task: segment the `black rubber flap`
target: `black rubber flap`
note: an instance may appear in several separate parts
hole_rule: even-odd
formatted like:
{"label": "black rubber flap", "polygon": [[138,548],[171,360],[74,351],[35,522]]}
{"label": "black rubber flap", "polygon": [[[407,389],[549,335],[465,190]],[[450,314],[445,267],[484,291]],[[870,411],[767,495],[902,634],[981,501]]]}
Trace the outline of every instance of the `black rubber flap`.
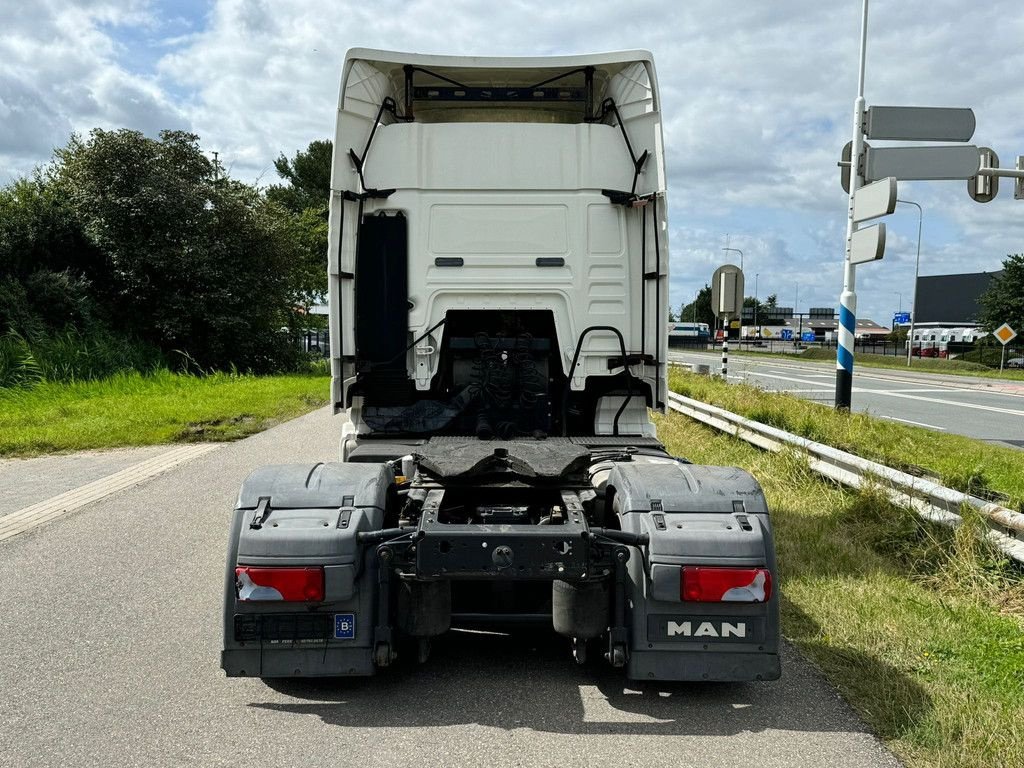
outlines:
{"label": "black rubber flap", "polygon": [[590,463],[590,451],[564,438],[549,438],[540,440],[486,441],[471,437],[434,437],[415,451],[421,467],[432,474],[443,477],[452,477],[505,472],[526,477],[556,478],[581,473]]}
{"label": "black rubber flap", "polygon": [[405,380],[408,325],[407,222],[404,216],[368,216],[360,226],[358,249],[356,257],[355,324],[356,355],[362,369],[367,366],[376,372],[395,372],[400,374],[399,380]]}

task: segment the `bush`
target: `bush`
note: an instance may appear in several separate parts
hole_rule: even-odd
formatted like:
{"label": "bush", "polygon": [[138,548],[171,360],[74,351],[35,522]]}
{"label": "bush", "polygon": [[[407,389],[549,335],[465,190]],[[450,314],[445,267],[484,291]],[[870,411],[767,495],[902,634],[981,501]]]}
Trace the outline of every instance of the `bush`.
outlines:
{"label": "bush", "polygon": [[43,382],[65,383],[103,379],[118,373],[133,371],[148,373],[167,366],[167,361],[158,349],[150,345],[98,331],[86,336],[73,330],[51,336],[38,336],[30,340],[13,331],[0,339],[0,387],[27,387]]}

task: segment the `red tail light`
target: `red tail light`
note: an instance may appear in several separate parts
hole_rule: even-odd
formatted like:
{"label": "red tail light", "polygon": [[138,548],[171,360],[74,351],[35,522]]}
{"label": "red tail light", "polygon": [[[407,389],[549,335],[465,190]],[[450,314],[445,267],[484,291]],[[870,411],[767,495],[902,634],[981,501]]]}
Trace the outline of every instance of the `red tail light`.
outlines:
{"label": "red tail light", "polygon": [[324,598],[324,572],[322,567],[236,567],[236,593],[241,601],[273,601],[322,602]]}
{"label": "red tail light", "polygon": [[685,566],[681,569],[680,586],[680,596],[683,601],[704,602],[766,602],[770,599],[772,588],[772,579],[771,572],[764,568],[735,568],[692,566]]}

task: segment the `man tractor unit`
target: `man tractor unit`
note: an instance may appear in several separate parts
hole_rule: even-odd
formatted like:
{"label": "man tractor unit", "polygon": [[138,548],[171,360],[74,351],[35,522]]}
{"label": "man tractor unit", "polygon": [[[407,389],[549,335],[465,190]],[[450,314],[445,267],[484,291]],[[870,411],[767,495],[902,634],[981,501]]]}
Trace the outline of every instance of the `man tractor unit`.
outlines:
{"label": "man tractor unit", "polygon": [[328,264],[333,407],[346,413],[338,462],[268,466],[251,473],[241,489],[231,523],[225,588],[223,668],[230,677],[371,676],[405,654],[426,663],[432,640],[452,629],[544,624],[564,636],[577,662],[608,663],[633,680],[768,681],[779,677],[779,594],[771,524],[762,489],[748,473],[735,468],[696,465],[670,455],[657,438],[648,409],[664,411],[667,394],[668,249],[661,105],[652,56],[643,51],[540,58],[449,57],[354,49],[345,58],[334,142]]}

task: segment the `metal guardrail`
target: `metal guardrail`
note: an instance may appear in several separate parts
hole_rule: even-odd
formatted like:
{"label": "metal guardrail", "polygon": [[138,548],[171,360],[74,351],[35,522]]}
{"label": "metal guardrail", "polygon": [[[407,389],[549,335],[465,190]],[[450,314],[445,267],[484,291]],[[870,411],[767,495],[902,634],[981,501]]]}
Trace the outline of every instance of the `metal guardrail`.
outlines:
{"label": "metal guardrail", "polygon": [[960,513],[965,505],[977,511],[992,528],[985,537],[1015,561],[1024,563],[1024,515],[996,504],[834,448],[743,417],[720,408],[670,392],[668,404],[671,409],[767,450],[778,452],[790,447],[806,455],[810,467],[820,474],[849,487],[858,488],[869,486],[881,490],[895,504],[913,509],[925,520],[949,526],[956,526],[963,522]]}

